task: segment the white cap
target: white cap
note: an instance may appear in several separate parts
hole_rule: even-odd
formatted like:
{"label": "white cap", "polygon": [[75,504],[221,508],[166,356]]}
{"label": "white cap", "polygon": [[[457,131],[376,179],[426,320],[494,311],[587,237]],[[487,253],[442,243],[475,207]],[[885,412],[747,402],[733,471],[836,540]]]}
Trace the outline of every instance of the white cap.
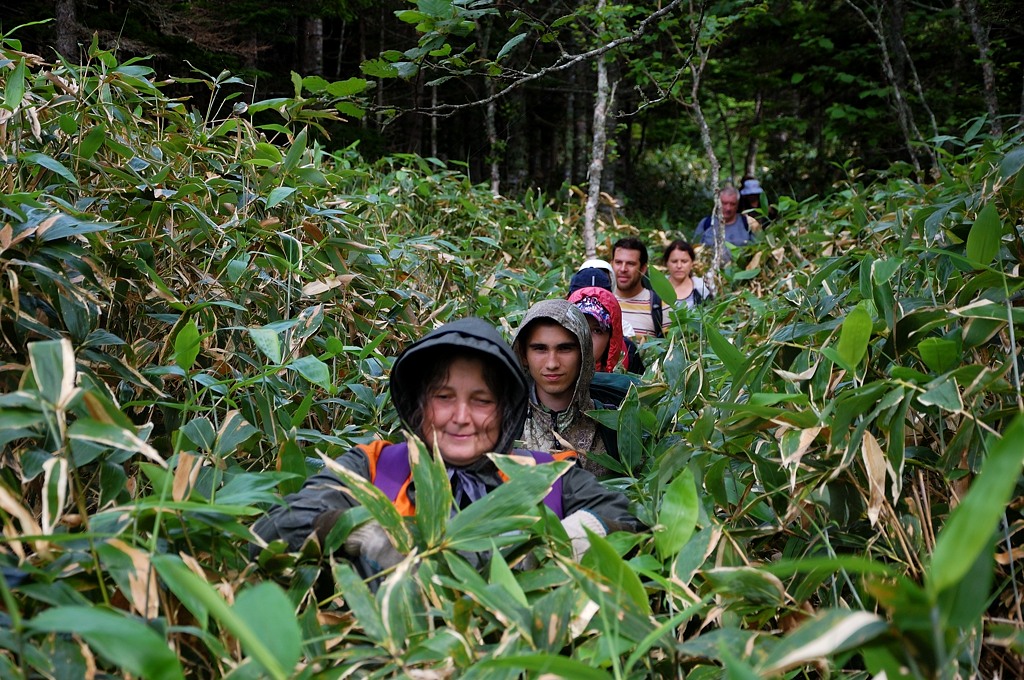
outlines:
{"label": "white cap", "polygon": [[753,195],[762,193],[762,189],[757,179],[748,179],[743,182],[740,192],[740,195]]}

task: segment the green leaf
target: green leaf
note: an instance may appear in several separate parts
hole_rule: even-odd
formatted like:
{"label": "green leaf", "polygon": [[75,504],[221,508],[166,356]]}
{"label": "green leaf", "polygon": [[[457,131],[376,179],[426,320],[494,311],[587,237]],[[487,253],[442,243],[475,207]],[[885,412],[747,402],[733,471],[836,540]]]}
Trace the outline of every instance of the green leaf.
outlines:
{"label": "green leaf", "polygon": [[96,421],[90,418],[79,418],[68,427],[68,435],[71,440],[89,441],[116,449],[132,452],[137,452],[166,467],[166,464],[155,449],[132,432],[118,425]]}
{"label": "green leaf", "polygon": [[63,409],[75,394],[76,390],[75,386],[76,368],[74,352],[69,339],[32,342],[28,344],[28,348],[33,377],[42,398],[52,405]]}
{"label": "green leaf", "polygon": [[25,92],[26,66],[24,58],[20,58],[16,66],[8,77],[4,92],[4,102],[3,107],[9,111],[13,111],[20,106]]}
{"label": "green leaf", "polygon": [[304,155],[307,147],[307,134],[304,128],[296,136],[291,146],[288,150],[283,161],[282,167],[285,172],[292,170],[298,166]]}
{"label": "green leaf", "polygon": [[183,448],[195,448],[204,451],[209,451],[213,448],[216,438],[216,432],[210,420],[204,417],[196,417],[185,424],[181,429],[181,434],[185,436],[192,446],[183,443]]}
{"label": "green leaf", "polygon": [[645,615],[651,615],[650,601],[637,573],[620,556],[608,540],[587,530],[590,546],[582,561],[583,565],[601,576],[610,587],[609,597],[619,604],[631,604],[636,610]]}
{"label": "green leaf", "polygon": [[198,327],[192,318],[178,330],[174,340],[174,363],[187,373],[191,370],[200,351],[200,335]]}
{"label": "green leaf", "polygon": [[870,313],[863,307],[858,305],[848,314],[842,325],[837,350],[839,355],[847,365],[855,369],[866,354],[872,330],[872,321]]}
{"label": "green leaf", "polygon": [[[264,142],[258,142],[253,148],[254,157],[268,161],[272,164],[280,163],[283,157],[278,147],[274,145]],[[250,106],[250,112],[254,108]]]}
{"label": "green leaf", "polygon": [[248,422],[236,409],[226,414],[218,431],[213,453],[217,457],[222,458],[233,453],[251,438],[259,434],[259,430]]}
{"label": "green leaf", "polygon": [[462,550],[485,550],[490,548],[496,536],[527,528],[535,524],[539,505],[547,494],[555,480],[569,469],[571,463],[567,461],[557,461],[536,466],[532,460],[525,464],[521,464],[511,456],[494,454],[493,458],[501,470],[509,477],[509,481],[457,513],[448,524],[449,545]]}
{"label": "green leaf", "polygon": [[1017,146],[1005,155],[1000,164],[1000,176],[1005,181],[1017,174],[1024,165],[1024,146]]}
{"label": "green leaf", "polygon": [[91,158],[102,145],[104,141],[106,133],[105,126],[101,123],[93,127],[82,139],[79,149],[79,153],[80,157],[87,160]]}
{"label": "green leaf", "polygon": [[687,467],[665,489],[658,517],[658,524],[655,530],[655,546],[662,560],[676,556],[691,537],[696,526],[699,510],[699,500],[692,470]]}
{"label": "green leaf", "polygon": [[332,82],[327,86],[326,90],[332,97],[345,97],[360,93],[366,90],[369,84],[366,79],[353,77],[345,80]]}
{"label": "green leaf", "polygon": [[501,587],[509,594],[516,603],[525,608],[530,606],[525,593],[520,585],[516,580],[514,575],[496,545],[492,550],[492,556],[490,564],[490,572],[489,577],[491,583]]}
{"label": "green leaf", "polygon": [[648,275],[651,285],[655,292],[662,300],[665,305],[669,307],[675,305],[677,298],[675,290],[664,273],[660,270],[656,268],[648,268]]}
{"label": "green leaf", "polygon": [[919,402],[927,406],[937,406],[948,411],[959,411],[964,408],[956,381],[950,378],[940,378],[926,385],[926,391],[917,397]]}
{"label": "green leaf", "polygon": [[787,670],[821,659],[826,659],[846,650],[859,648],[869,641],[887,632],[890,626],[884,619],[870,612],[842,610],[826,610],[824,613],[804,622],[795,630],[786,635],[780,643],[771,649],[766,659],[758,667],[758,677],[775,676]]}
{"label": "green leaf", "polygon": [[[287,596],[277,585],[269,582],[264,582],[242,591],[236,598],[232,609],[239,619],[246,622],[253,635],[285,670],[294,668],[302,653],[302,639],[294,608]],[[249,646],[250,642],[243,641],[243,649],[251,655],[253,650]]]}
{"label": "green leaf", "polygon": [[326,467],[339,477],[353,497],[379,522],[392,541],[398,551],[407,555],[414,546],[413,538],[393,503],[374,484],[341,465],[321,452],[320,456]]}
{"label": "green leaf", "polygon": [[709,343],[718,357],[734,379],[739,378],[743,373],[745,369],[745,356],[723,336],[717,329],[707,325],[705,329]]}
{"label": "green leaf", "polygon": [[922,340],[918,345],[918,350],[924,363],[935,373],[944,373],[953,369],[960,363],[960,353],[958,343],[949,339],[933,337]]}
{"label": "green leaf", "polygon": [[78,180],[70,170],[60,162],[50,156],[37,152],[24,155],[20,160],[23,162],[40,166],[58,175],[72,184],[78,187]]}
{"label": "green leaf", "polygon": [[363,579],[359,576],[348,562],[340,561],[334,565],[333,572],[334,578],[340,592],[344,594],[346,604],[351,610],[365,634],[378,644],[383,645],[387,636],[380,610],[377,603]]}
{"label": "green leaf", "polygon": [[248,331],[250,337],[259,350],[275,365],[280,365],[282,362],[282,348],[280,338],[277,331],[266,328],[249,328]]}
{"label": "green leaf", "polygon": [[251,603],[268,602],[270,611],[256,614],[256,618],[267,617],[269,621],[281,616],[282,635],[290,636],[289,628],[297,625],[292,607],[285,597],[281,595],[287,605],[287,613],[283,614],[282,600],[269,595],[263,595],[267,588],[279,589],[277,585],[267,582],[260,584],[261,592],[240,612],[231,607],[211,585],[193,572],[175,555],[164,554],[152,556],[153,565],[161,575],[187,593],[187,597],[181,597],[183,604],[203,607],[210,614],[226,629],[237,638],[249,655],[265,669],[274,680],[285,680],[289,674],[277,658],[273,650],[264,643],[260,635],[249,623]]}
{"label": "green leaf", "polygon": [[269,209],[274,207],[289,197],[298,190],[293,187],[277,187],[271,191],[267,199],[266,207]]}
{"label": "green leaf", "polygon": [[612,676],[606,672],[587,664],[568,657],[551,654],[533,654],[517,656],[505,655],[498,658],[492,658],[474,665],[474,670],[484,671],[480,677],[486,677],[488,669],[511,669],[533,672],[526,675],[530,677],[555,677],[584,680],[610,680]]}
{"label": "green leaf", "polygon": [[425,547],[430,548],[437,547],[444,536],[452,506],[452,492],[445,465],[438,451],[431,455],[415,436],[407,436],[407,442],[414,485],[417,492],[415,520]]}
{"label": "green leaf", "polygon": [[526,33],[522,33],[512,37],[512,38],[508,40],[500,50],[495,58],[495,61],[499,61],[506,56],[529,35]]}
{"label": "green leaf", "polygon": [[989,452],[980,471],[963,500],[953,511],[937,537],[936,544],[926,576],[930,592],[934,594],[956,585],[968,573],[981,551],[992,549],[992,537],[1005,512],[1006,505],[1011,500],[1024,463],[1024,416],[1018,415],[1000,438],[990,437],[987,448]]}
{"label": "green leaf", "polygon": [[643,458],[643,426],[640,414],[641,406],[636,386],[630,386],[626,396],[616,414],[617,418],[617,438],[620,460],[630,473],[639,466]]}
{"label": "green leaf", "polygon": [[314,356],[304,356],[296,359],[289,364],[287,368],[294,370],[309,382],[330,391],[333,386],[329,366]]}
{"label": "green leaf", "polygon": [[24,623],[30,629],[36,631],[79,635],[101,656],[116,667],[148,680],[176,680],[185,678],[180,662],[164,638],[140,620],[97,607],[73,606],[61,606],[45,610],[33,619]]}
{"label": "green leaf", "polygon": [[966,253],[969,260],[984,266],[990,264],[998,252],[1001,244],[1002,230],[1002,224],[994,203],[988,203],[980,211],[968,234]]}

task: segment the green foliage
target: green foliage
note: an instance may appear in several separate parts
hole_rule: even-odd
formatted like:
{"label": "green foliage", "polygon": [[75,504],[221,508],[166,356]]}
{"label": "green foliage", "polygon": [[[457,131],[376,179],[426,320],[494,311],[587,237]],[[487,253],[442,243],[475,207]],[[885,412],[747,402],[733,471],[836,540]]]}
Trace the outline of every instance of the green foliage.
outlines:
{"label": "green foliage", "polygon": [[[2,73],[8,162],[1,167],[0,330],[5,347],[0,396],[0,517],[6,541],[0,549],[0,669],[5,677],[85,675],[91,663],[105,673],[152,677],[312,677],[326,674],[613,677],[737,677],[834,672],[945,677],[1009,670],[1022,640],[999,622],[1019,622],[1021,367],[1019,353],[1024,163],[1019,137],[964,139],[934,185],[892,175],[868,184],[848,182],[824,199],[783,204],[780,219],[725,271],[727,285],[709,305],[675,314],[669,337],[642,346],[651,369],[618,410],[594,413],[618,432],[621,461],[606,461],[651,532],[591,537],[592,551],[577,565],[560,525],[539,503],[565,464],[531,466],[501,461],[511,481],[452,518],[445,470],[432,453],[416,449],[417,516],[402,519],[372,485],[350,480],[361,503],[321,546],[312,540],[294,554],[273,542],[249,560],[252,519],[353,443],[397,432],[386,394],[386,372],[398,348],[442,321],[476,313],[511,329],[531,303],[564,291],[566,271],[579,261],[578,244],[565,242],[569,218],[540,194],[505,201],[436,160],[397,155],[369,164],[352,149],[329,152],[309,134],[351,88],[298,79],[294,98],[260,104],[281,121],[257,125],[240,113],[201,113],[165,96],[148,68],[93,47],[89,64],[49,66],[5,50],[13,66]],[[330,548],[371,515],[408,556],[371,587]],[[215,93],[232,75],[202,80]]]}

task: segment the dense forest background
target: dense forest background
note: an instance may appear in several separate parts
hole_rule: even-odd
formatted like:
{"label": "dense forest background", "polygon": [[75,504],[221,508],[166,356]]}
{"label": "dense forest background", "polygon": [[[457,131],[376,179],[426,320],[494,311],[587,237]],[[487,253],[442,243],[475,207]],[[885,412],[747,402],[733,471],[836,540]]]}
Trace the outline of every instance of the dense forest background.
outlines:
{"label": "dense forest background", "polygon": [[800,199],[826,193],[837,180],[904,161],[926,180],[941,162],[929,141],[959,133],[978,116],[996,134],[1024,117],[1024,8],[1014,0],[938,0],[928,3],[870,0],[615,4],[555,0],[484,3],[376,0],[289,1],[54,0],[6,7],[0,28],[17,36],[26,51],[50,59],[58,51],[74,64],[83,60],[91,40],[124,58],[145,56],[156,73],[179,77],[170,89],[202,109],[211,95],[206,83],[186,82],[198,72],[237,75],[238,99],[251,102],[295,94],[292,73],[336,83],[365,78],[367,87],[336,121],[322,121],[321,135],[330,149],[357,142],[364,157],[406,152],[463,164],[473,181],[489,181],[496,192],[515,197],[534,187],[549,193],[587,181],[594,131],[597,62],[604,58],[612,97],[607,119],[608,153],[601,184],[637,222],[673,227],[692,224],[710,208],[711,177],[694,112],[699,103],[726,181],[759,175],[772,202],[784,195]]}

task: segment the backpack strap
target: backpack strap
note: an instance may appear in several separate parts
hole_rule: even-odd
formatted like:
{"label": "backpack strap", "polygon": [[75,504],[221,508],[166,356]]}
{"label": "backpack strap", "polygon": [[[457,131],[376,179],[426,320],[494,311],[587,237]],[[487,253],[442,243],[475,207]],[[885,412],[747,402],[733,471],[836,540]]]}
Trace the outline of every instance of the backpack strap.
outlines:
{"label": "backpack strap", "polygon": [[664,337],[663,320],[663,308],[662,301],[654,290],[650,288],[650,299],[651,315],[654,328],[655,337]]}
{"label": "backpack strap", "polygon": [[[536,464],[543,464],[550,463],[556,460],[564,460],[576,457],[577,453],[570,450],[552,453],[538,451],[515,449],[512,454],[525,458],[527,454],[531,457]],[[562,501],[563,480],[560,476],[553,484],[543,502],[560,520],[565,518]],[[503,481],[508,481],[507,476],[503,473],[499,473]]]}
{"label": "backpack strap", "polygon": [[415,514],[415,508],[408,495],[408,488],[412,479],[407,443],[394,444],[381,440],[368,445],[359,446],[367,455],[372,483],[391,501],[402,516],[411,516]]}

